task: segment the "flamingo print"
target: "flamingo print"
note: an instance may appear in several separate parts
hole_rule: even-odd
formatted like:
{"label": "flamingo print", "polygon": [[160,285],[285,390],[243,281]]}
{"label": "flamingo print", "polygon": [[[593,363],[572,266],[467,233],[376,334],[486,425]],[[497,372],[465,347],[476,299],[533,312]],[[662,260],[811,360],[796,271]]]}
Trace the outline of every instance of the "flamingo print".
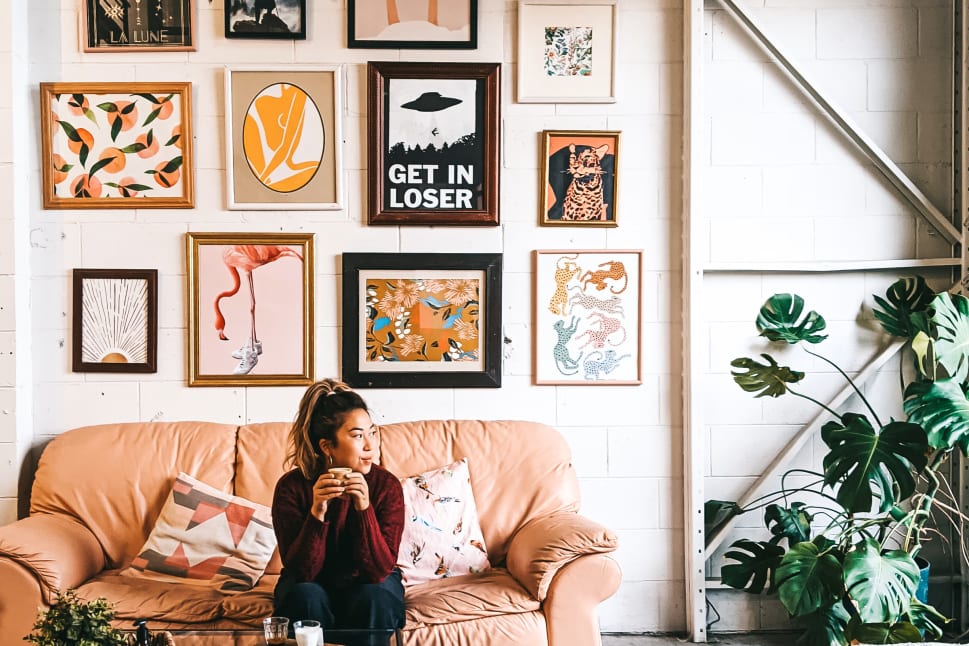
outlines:
{"label": "flamingo print", "polygon": [[240,271],[244,274],[248,282],[250,303],[250,336],[243,346],[230,355],[240,361],[233,374],[249,374],[258,362],[258,356],[263,353],[262,343],[258,339],[256,329],[256,299],[252,272],[257,268],[285,257],[294,257],[302,261],[303,257],[299,252],[288,247],[272,245],[235,245],[225,249],[223,253],[223,261],[233,278],[232,288],[217,295],[214,302],[215,314],[215,327],[221,340],[229,340],[224,331],[226,322],[221,310],[220,303],[223,298],[230,297],[239,292],[241,285]]}

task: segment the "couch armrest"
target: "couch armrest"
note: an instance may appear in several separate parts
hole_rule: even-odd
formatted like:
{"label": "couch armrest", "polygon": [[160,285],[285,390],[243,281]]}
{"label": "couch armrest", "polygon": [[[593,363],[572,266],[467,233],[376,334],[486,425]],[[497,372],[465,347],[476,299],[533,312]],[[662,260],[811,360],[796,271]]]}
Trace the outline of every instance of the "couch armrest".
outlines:
{"label": "couch armrest", "polygon": [[[101,545],[93,534],[84,526],[69,517],[47,514],[38,514],[20,520],[0,528],[0,560],[18,566],[28,572],[36,582],[43,602],[48,605],[56,592],[77,586],[103,570],[105,566],[105,558]],[[1,592],[5,596],[18,594],[16,590],[5,589]]]}
{"label": "couch armrest", "polygon": [[507,557],[507,567],[512,576],[539,601],[544,601],[553,578],[562,567],[584,555],[605,553],[614,551],[618,545],[617,537],[612,531],[597,523],[575,513],[565,512],[534,519],[519,529],[510,542]]}

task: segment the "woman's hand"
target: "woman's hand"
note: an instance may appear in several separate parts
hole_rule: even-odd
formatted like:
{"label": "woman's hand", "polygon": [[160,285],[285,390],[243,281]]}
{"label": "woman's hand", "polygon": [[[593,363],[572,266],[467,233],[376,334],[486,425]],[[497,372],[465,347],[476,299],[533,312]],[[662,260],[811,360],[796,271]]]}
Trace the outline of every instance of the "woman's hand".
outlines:
{"label": "woman's hand", "polygon": [[329,500],[342,496],[346,492],[345,481],[334,475],[329,473],[324,473],[318,477],[313,489],[313,499],[310,512],[314,517],[323,522],[327,509]]}
{"label": "woman's hand", "polygon": [[357,511],[364,511],[370,506],[368,485],[363,474],[359,472],[351,472],[343,482],[346,486],[346,493],[350,496]]}

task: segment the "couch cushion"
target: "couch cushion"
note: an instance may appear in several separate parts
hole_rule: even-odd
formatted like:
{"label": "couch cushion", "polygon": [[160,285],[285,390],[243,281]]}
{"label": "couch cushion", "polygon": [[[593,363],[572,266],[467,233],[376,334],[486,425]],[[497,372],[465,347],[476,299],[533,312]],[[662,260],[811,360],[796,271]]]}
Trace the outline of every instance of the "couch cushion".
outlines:
{"label": "couch cushion", "polygon": [[381,426],[382,465],[400,477],[422,472],[467,456],[481,526],[492,564],[501,563],[506,555],[508,543],[515,531],[532,518],[561,511],[578,511],[580,498],[577,479],[571,463],[570,449],[563,436],[549,426],[533,422],[448,420],[396,423]]}
{"label": "couch cushion", "polygon": [[41,513],[64,514],[75,518],[90,529],[102,546],[110,568],[119,567],[131,561],[145,541],[171,489],[172,475],[181,471],[192,474],[215,487],[229,492],[234,474],[236,426],[204,422],[145,422],[111,424],[83,427],[64,432],[49,443],[40,458],[31,494],[31,514]]}
{"label": "couch cushion", "polygon": [[524,613],[539,610],[540,604],[502,568],[493,568],[485,572],[435,580],[405,589],[406,626],[439,625],[510,614]]}
{"label": "couch cushion", "polygon": [[159,621],[166,625],[179,624],[209,624],[223,620],[232,620],[232,625],[241,623],[257,628],[261,625],[261,618],[272,613],[273,590],[277,581],[278,576],[264,576],[252,590],[233,595],[226,595],[213,588],[134,578],[121,575],[117,569],[102,573],[77,588],[78,595],[87,600],[103,597],[112,600],[117,620],[152,619],[150,627],[155,628]]}
{"label": "couch cushion", "polygon": [[151,533],[142,549],[122,574],[204,585],[215,585],[224,591],[240,591],[250,589],[262,575],[276,547],[276,540],[269,507],[221,491],[183,473],[179,473],[172,487],[171,494],[161,512]]}
{"label": "couch cushion", "polygon": [[483,571],[490,567],[478,517],[466,458],[402,480],[405,508],[405,520],[397,564],[403,574],[403,585],[409,586],[437,579]]}

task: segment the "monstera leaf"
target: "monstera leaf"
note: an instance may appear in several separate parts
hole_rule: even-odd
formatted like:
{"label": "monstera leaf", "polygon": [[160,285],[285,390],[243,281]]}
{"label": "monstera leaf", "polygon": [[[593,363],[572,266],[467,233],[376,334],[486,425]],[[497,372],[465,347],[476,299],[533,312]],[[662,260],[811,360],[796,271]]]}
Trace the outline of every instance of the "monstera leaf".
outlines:
{"label": "monstera leaf", "polygon": [[813,310],[807,313],[802,321],[798,321],[804,311],[804,303],[803,298],[795,294],[774,294],[762,306],[756,322],[757,329],[761,335],[772,341],[782,341],[792,345],[802,340],[816,345],[825,339],[827,335],[818,334],[827,327],[824,318]]}
{"label": "monstera leaf", "polygon": [[764,521],[767,527],[775,537],[771,542],[776,542],[782,538],[787,538],[789,546],[810,540],[810,524],[813,517],[805,511],[805,504],[801,502],[793,502],[789,509],[775,504],[768,505],[765,509]]}
{"label": "monstera leaf", "polygon": [[943,292],[936,296],[930,305],[931,321],[934,325],[935,339],[934,348],[937,359],[945,368],[950,378],[961,384],[965,383],[969,374],[969,300],[960,295],[954,295]]}
{"label": "monstera leaf", "polygon": [[844,591],[841,564],[833,551],[823,551],[816,542],[803,542],[795,545],[784,555],[776,571],[775,580],[780,600],[792,616],[800,616],[809,615],[833,603],[840,598]]}
{"label": "monstera leaf", "polygon": [[846,637],[852,640],[851,643],[878,644],[902,644],[922,642],[922,636],[917,627],[910,623],[904,621],[892,624],[886,622],[880,623],[863,623],[859,618],[855,617],[848,624],[846,631]]}
{"label": "monstera leaf", "polygon": [[731,372],[735,382],[744,390],[748,392],[758,392],[757,397],[770,396],[776,398],[788,392],[787,383],[796,383],[804,378],[804,373],[792,370],[785,366],[780,366],[770,355],[762,354],[763,358],[767,360],[768,364],[761,364],[750,358],[737,358],[730,362],[732,367],[743,369],[747,372]]}
{"label": "monstera leaf", "polygon": [[951,449],[958,445],[965,455],[969,455],[969,403],[959,383],[951,379],[943,379],[932,382],[914,382],[906,389],[903,407],[910,422],[920,424],[926,432],[929,445],[934,449]]}
{"label": "monstera leaf", "polygon": [[888,512],[896,503],[895,494],[901,499],[908,498],[915,490],[915,475],[925,467],[928,444],[924,430],[916,423],[890,421],[877,435],[866,416],[847,412],[840,420],[828,422],[821,428],[821,437],[830,450],[823,460],[825,485],[833,488],[838,484],[836,499],[850,513],[865,513],[871,511],[873,492],[880,499],[879,511]]}
{"label": "monstera leaf", "polygon": [[922,632],[930,639],[938,639],[942,637],[943,633],[943,626],[951,620],[936,610],[933,606],[923,603],[914,597],[910,603],[909,618],[911,623]]}
{"label": "monstera leaf", "polygon": [[726,585],[738,589],[743,589],[755,594],[761,593],[769,582],[769,591],[773,591],[774,585],[774,572],[781,560],[784,550],[779,546],[765,542],[742,539],[731,544],[731,550],[725,553],[724,557],[738,561],[738,563],[724,565],[721,570],[721,579]]}
{"label": "monstera leaf", "polygon": [[735,516],[741,514],[742,510],[736,502],[731,501],[711,500],[707,500],[704,504],[704,528],[705,536],[709,537],[714,532]]}
{"label": "monstera leaf", "polygon": [[912,339],[924,327],[914,322],[911,315],[924,312],[935,296],[934,292],[928,287],[923,277],[919,276],[915,278],[903,278],[892,284],[886,292],[885,299],[874,295],[874,300],[881,310],[875,309],[874,314],[886,331],[892,335]]}
{"label": "monstera leaf", "polygon": [[919,580],[919,568],[912,557],[903,550],[882,551],[879,543],[869,537],[847,554],[844,560],[844,575],[847,592],[856,603],[859,615],[864,623],[896,623],[903,614],[907,614]]}
{"label": "monstera leaf", "polygon": [[850,617],[840,600],[806,617],[807,628],[797,641],[799,646],[848,646],[849,642],[844,633]]}

